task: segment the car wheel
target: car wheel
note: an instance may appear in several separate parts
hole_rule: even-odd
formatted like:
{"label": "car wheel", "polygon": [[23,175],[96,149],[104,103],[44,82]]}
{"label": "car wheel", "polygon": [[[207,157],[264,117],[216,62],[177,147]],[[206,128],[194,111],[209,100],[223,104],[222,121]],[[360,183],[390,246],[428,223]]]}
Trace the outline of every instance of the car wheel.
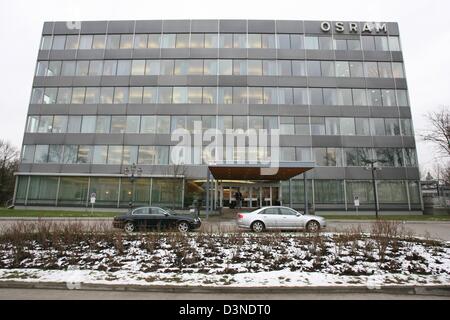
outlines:
{"label": "car wheel", "polygon": [[306,229],[308,232],[312,232],[314,233],[319,231],[320,229],[320,224],[316,221],[313,220],[313,221],[308,222],[306,228]]}
{"label": "car wheel", "polygon": [[130,222],[127,222],[124,227],[124,230],[129,233],[133,232],[135,231],[135,227],[134,223]]}
{"label": "car wheel", "polygon": [[260,221],[256,221],[252,223],[251,227],[252,231],[259,233],[264,231],[265,227],[264,223]]}
{"label": "car wheel", "polygon": [[189,230],[189,224],[187,222],[183,221],[178,224],[178,230],[183,233],[188,232]]}

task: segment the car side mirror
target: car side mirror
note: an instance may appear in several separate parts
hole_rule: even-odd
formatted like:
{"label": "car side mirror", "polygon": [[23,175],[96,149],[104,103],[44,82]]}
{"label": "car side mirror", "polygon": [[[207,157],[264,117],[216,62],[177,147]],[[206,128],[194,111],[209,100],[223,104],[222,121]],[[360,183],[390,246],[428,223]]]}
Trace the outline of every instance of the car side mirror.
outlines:
{"label": "car side mirror", "polygon": [[301,213],[297,213],[296,216],[299,217],[301,216]]}

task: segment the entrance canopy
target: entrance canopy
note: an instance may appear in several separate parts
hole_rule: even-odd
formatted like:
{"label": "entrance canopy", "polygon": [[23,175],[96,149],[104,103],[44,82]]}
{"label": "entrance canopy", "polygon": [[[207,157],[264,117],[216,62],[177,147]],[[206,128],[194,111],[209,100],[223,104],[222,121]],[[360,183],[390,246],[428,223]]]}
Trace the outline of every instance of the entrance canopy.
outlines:
{"label": "entrance canopy", "polygon": [[257,164],[220,164],[210,165],[209,169],[211,173],[216,180],[243,180],[266,181],[283,181],[288,180],[314,168],[315,164],[312,162],[283,162],[278,164],[278,166],[273,168],[269,165]]}

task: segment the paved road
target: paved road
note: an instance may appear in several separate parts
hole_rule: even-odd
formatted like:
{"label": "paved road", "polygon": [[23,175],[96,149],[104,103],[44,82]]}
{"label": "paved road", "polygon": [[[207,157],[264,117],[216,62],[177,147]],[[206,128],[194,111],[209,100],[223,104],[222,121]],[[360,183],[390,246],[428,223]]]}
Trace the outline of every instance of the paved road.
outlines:
{"label": "paved road", "polygon": [[264,294],[254,294],[250,293],[240,294],[230,294],[192,293],[171,293],[149,292],[130,292],[108,291],[84,291],[62,290],[34,289],[0,289],[0,300],[30,300],[37,299],[60,300],[98,300],[126,300],[130,299],[139,300],[236,300],[274,300],[278,299],[283,300],[367,300],[422,300],[426,299],[433,300],[450,300],[450,297],[440,296],[404,295],[379,294],[375,293],[371,294],[354,294],[338,293],[334,294],[320,293],[310,293],[300,294],[292,293],[280,294],[276,293]]}
{"label": "paved road", "polygon": [[[432,221],[412,222],[408,221],[404,223],[405,230],[411,230],[416,236],[429,237],[432,239],[438,239],[450,241],[450,222],[448,221],[430,222]],[[81,218],[77,219],[51,218],[46,218],[39,221],[49,221],[59,223],[80,223],[87,228],[96,226],[100,226],[106,228],[111,228],[111,218]],[[360,226],[362,230],[366,232],[370,231],[370,227],[373,222],[365,221],[355,221],[335,220],[329,219],[328,224],[327,231],[333,232],[346,230]],[[201,230],[206,231],[214,231],[231,232],[237,230],[234,221],[222,221],[212,220],[208,221],[204,219]],[[37,219],[8,219],[0,218],[0,233],[1,230],[18,222],[29,223],[36,223]]]}

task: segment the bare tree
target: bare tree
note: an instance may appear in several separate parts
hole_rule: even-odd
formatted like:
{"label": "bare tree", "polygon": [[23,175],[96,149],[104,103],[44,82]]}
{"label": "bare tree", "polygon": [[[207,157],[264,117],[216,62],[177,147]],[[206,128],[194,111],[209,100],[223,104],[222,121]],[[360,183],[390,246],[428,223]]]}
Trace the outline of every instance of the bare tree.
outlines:
{"label": "bare tree", "polygon": [[14,189],[14,172],[17,170],[19,161],[19,151],[12,144],[7,141],[0,139],[0,199],[1,203],[4,203],[13,197]]}
{"label": "bare tree", "polygon": [[445,157],[450,157],[450,108],[445,106],[438,111],[433,112],[429,112],[426,117],[429,123],[429,129],[423,131],[421,136],[424,141],[430,142],[436,145],[438,149],[439,153]]}
{"label": "bare tree", "polygon": [[434,178],[438,181],[438,184],[450,185],[450,163],[448,162],[444,162],[440,163],[438,162],[434,164],[433,163],[432,170]]}

